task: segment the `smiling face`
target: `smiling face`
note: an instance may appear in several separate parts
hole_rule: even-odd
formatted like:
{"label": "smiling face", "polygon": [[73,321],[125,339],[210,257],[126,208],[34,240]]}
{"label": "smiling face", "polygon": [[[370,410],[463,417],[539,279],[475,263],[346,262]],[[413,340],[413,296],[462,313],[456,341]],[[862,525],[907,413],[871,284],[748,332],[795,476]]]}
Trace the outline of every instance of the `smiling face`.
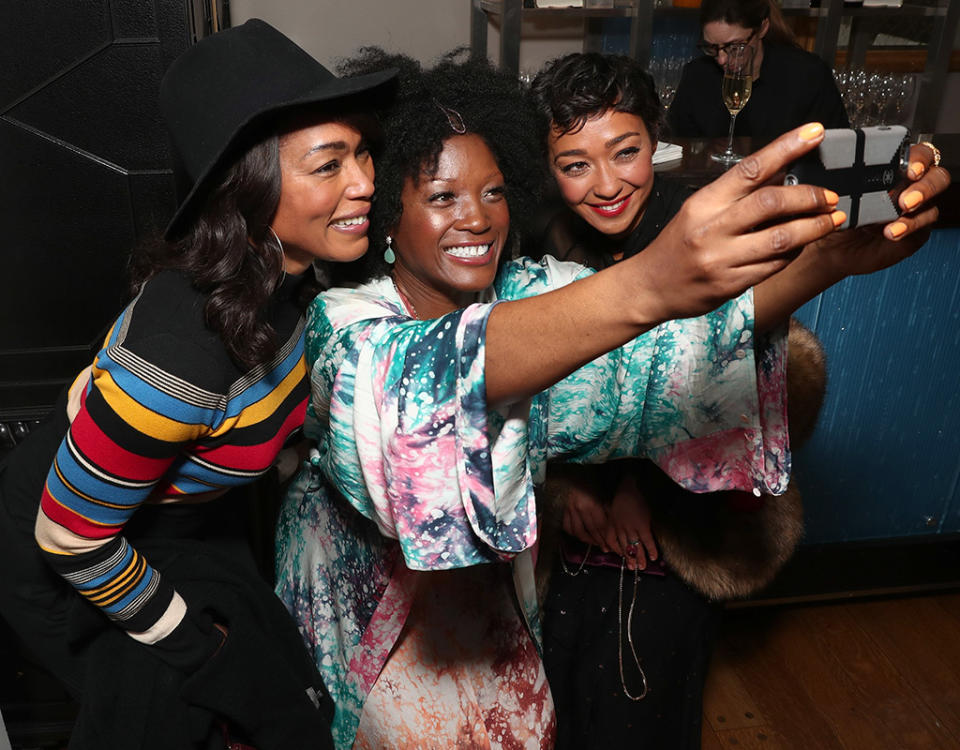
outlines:
{"label": "smiling face", "polygon": [[480,135],[456,135],[445,141],[434,174],[421,174],[419,181],[407,180],[401,193],[402,215],[392,234],[397,259],[393,273],[398,286],[413,304],[419,317],[432,318],[460,308],[471,302],[477,292],[484,291],[492,285],[509,230],[509,211],[506,199],[504,178],[490,149]]}
{"label": "smiling face", "polygon": [[600,115],[588,119],[579,131],[562,134],[552,131],[548,143],[550,168],[566,205],[597,231],[614,238],[624,237],[635,229],[643,215],[653,184],[652,154],[656,145],[640,117],[630,113],[607,110]]}
{"label": "smiling face", "polygon": [[342,262],[353,260],[364,254],[368,247],[369,212],[373,193],[374,164],[358,122],[348,118],[308,125],[290,131],[279,138],[279,157],[282,176],[280,200],[271,226],[283,245],[286,272],[299,273],[306,269],[314,259]]}

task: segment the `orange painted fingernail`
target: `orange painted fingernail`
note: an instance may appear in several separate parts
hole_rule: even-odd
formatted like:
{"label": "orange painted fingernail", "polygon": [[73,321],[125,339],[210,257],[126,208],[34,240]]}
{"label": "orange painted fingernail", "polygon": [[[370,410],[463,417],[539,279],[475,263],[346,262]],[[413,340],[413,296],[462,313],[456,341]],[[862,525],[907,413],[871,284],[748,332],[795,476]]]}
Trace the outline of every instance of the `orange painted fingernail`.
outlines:
{"label": "orange painted fingernail", "polygon": [[811,123],[804,126],[801,130],[799,134],[800,139],[807,142],[815,139],[824,133],[824,128],[822,124],[818,123]]}
{"label": "orange painted fingernail", "polygon": [[839,201],[839,195],[835,192],[828,189],[824,189],[824,194],[826,201],[830,204],[837,204]]}
{"label": "orange painted fingernail", "polygon": [[925,167],[923,163],[918,161],[911,163],[909,168],[913,172],[915,177],[918,178],[925,172]]}
{"label": "orange painted fingernail", "polygon": [[833,222],[835,227],[840,227],[847,219],[847,214],[843,211],[838,210],[831,213],[831,219]]}
{"label": "orange painted fingernail", "polygon": [[895,222],[888,227],[890,234],[895,238],[902,236],[907,230],[907,226],[902,222]]}
{"label": "orange painted fingernail", "polygon": [[914,190],[907,193],[902,196],[902,203],[908,210],[912,210],[914,208],[922,201],[923,197],[922,192]]}

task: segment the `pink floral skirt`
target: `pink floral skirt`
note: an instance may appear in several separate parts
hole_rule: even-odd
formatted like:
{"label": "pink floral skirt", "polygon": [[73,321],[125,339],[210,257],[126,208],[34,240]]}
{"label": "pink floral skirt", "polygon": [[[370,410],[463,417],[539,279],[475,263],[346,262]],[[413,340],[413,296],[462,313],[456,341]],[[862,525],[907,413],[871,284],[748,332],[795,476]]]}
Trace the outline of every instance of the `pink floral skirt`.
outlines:
{"label": "pink floral skirt", "polygon": [[365,702],[354,747],[362,750],[399,749],[549,750],[555,740],[555,719],[553,702],[540,657],[517,607],[507,565],[486,565],[468,569],[420,573],[415,603],[398,642]]}

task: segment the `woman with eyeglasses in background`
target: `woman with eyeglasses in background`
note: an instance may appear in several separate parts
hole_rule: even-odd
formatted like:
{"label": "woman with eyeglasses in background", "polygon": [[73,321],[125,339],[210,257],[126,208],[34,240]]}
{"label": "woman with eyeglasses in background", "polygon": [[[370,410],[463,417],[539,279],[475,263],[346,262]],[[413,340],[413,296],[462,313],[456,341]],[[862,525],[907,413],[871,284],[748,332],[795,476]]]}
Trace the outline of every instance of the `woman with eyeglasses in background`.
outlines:
{"label": "woman with eyeglasses in background", "polygon": [[849,128],[848,118],[830,66],[817,56],[800,48],[774,0],[704,0],[701,6],[700,19],[702,40],[697,46],[704,55],[686,64],[676,95],[668,114],[669,135],[676,137],[722,137],[727,135],[730,123],[730,114],[722,99],[722,81],[728,52],[735,44],[752,47],[754,58],[754,77],[751,97],[736,119],[735,135],[769,140],[808,121],[819,121],[827,128]]}

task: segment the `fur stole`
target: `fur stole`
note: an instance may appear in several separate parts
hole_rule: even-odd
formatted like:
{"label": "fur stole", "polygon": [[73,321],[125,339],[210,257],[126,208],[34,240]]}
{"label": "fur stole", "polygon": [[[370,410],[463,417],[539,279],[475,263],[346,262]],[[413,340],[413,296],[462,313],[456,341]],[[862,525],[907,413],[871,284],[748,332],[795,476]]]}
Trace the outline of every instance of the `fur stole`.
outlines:
{"label": "fur stole", "polygon": [[[719,601],[747,597],[770,583],[798,546],[803,534],[803,508],[801,494],[793,480],[784,495],[756,497],[747,492],[691,493],[678,486],[649,461],[639,463],[639,484],[651,509],[653,529],[664,560],[678,576],[709,599]],[[817,337],[799,322],[791,318],[788,339],[787,398],[791,446],[794,451],[812,435],[826,391],[826,358]],[[549,570],[557,554],[565,491],[562,483],[548,478],[547,484],[537,493],[542,510],[540,556],[537,564],[538,590],[545,593]]]}
{"label": "fur stole", "polygon": [[[655,534],[664,558],[674,572],[690,585],[712,600],[724,600],[747,597],[770,583],[798,546],[803,534],[803,507],[801,493],[792,479],[784,495],[755,497],[749,493],[729,492],[698,495],[683,490],[655,467],[649,466],[644,487],[651,510]],[[791,318],[788,337],[787,398],[791,449],[795,450],[811,436],[825,395],[826,379],[826,357],[816,335],[796,320]]]}

